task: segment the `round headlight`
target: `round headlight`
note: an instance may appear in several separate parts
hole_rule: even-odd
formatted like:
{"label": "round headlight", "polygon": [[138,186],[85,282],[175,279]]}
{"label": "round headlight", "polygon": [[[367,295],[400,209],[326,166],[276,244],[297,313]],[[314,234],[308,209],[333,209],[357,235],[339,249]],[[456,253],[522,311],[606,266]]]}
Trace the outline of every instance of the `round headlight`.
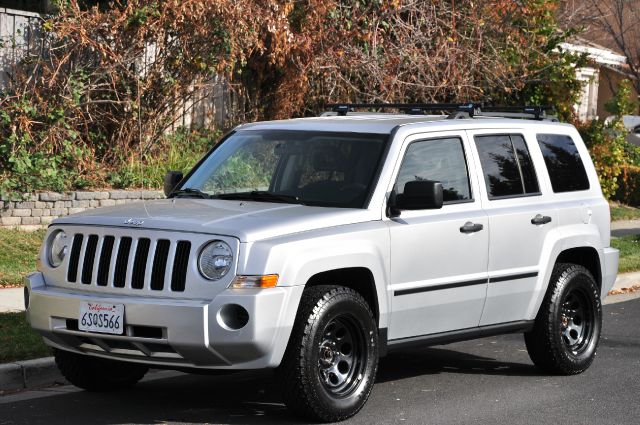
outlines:
{"label": "round headlight", "polygon": [[58,229],[53,235],[50,240],[48,256],[49,264],[53,267],[58,267],[63,261],[68,251],[68,242],[67,237],[64,231]]}
{"label": "round headlight", "polygon": [[233,260],[233,256],[232,251],[228,244],[219,240],[215,240],[206,245],[200,254],[198,262],[199,271],[206,279],[213,280],[218,280],[225,276],[230,270]]}

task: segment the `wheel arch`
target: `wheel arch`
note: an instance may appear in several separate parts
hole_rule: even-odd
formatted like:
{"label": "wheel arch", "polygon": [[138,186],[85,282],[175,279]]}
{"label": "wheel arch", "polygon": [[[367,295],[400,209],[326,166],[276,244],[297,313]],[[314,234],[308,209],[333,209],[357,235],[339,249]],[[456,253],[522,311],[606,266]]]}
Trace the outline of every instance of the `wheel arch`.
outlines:
{"label": "wheel arch", "polygon": [[559,253],[553,265],[560,263],[570,263],[580,265],[588,269],[596,281],[599,291],[602,291],[602,270],[600,261],[600,257],[597,250],[591,246],[580,246],[566,249]]}
{"label": "wheel arch", "polygon": [[368,303],[373,313],[377,323],[379,323],[380,315],[380,309],[376,286],[375,278],[371,270],[365,267],[347,267],[345,268],[333,269],[317,273],[310,277],[306,283],[305,287],[311,287],[326,284],[334,284],[350,288],[359,293]]}
{"label": "wheel arch", "polygon": [[594,226],[583,227],[573,226],[566,226],[549,232],[542,250],[539,266],[539,272],[537,284],[526,314],[527,320],[534,320],[537,315],[549,286],[552,273],[555,266],[558,262],[576,263],[583,266],[591,272],[601,292],[604,275],[603,265],[604,261],[600,235],[598,229]]}

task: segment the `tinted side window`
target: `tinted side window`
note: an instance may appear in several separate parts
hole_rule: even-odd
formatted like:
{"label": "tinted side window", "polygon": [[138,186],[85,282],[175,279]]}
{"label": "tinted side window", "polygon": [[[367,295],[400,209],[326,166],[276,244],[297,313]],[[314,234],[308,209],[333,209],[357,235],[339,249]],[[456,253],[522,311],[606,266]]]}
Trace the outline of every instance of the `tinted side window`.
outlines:
{"label": "tinted side window", "polygon": [[534,166],[527,147],[523,137],[519,135],[510,135],[517,157],[521,171],[525,189],[525,193],[529,194],[534,193],[539,193],[539,188]]}
{"label": "tinted side window", "polygon": [[489,198],[496,198],[539,193],[539,188],[534,168],[526,145],[522,136],[518,135],[488,135],[474,137],[479,155]]}
{"label": "tinted side window", "polygon": [[459,138],[447,138],[415,142],[408,146],[396,183],[396,191],[398,195],[402,195],[406,182],[417,180],[429,180],[442,182],[443,187],[443,199],[445,203],[450,202],[470,200],[471,196],[468,173],[462,142]]}
{"label": "tinted side window", "polygon": [[586,190],[590,187],[588,178],[583,163],[575,145],[571,137],[565,135],[543,134],[538,134],[537,139],[543,155],[549,174],[552,186],[554,192],[564,192]]}

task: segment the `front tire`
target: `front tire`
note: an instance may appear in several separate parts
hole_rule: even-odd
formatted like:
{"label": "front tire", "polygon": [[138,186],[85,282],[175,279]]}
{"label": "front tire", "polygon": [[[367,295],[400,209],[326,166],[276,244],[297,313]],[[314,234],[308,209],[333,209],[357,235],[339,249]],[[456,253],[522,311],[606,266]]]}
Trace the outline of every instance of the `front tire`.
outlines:
{"label": "front tire", "polygon": [[555,265],[551,279],[550,286],[538,313],[533,330],[525,335],[525,341],[528,353],[535,365],[548,372],[556,374],[569,375],[581,373],[591,365],[595,357],[602,326],[602,310],[598,287],[592,275],[584,266],[560,263]]}
{"label": "front tire", "polygon": [[104,392],[130,388],[143,378],[148,370],[147,366],[133,363],[123,362],[82,355],[57,349],[55,351],[55,361],[62,375],[71,383],[76,386],[89,391],[98,392]]}
{"label": "front tire", "polygon": [[308,288],[304,291],[290,340],[279,370],[285,403],[290,410],[299,415],[315,421],[334,422],[346,419],[356,414],[366,402],[370,394],[376,377],[378,361],[378,335],[376,322],[369,306],[362,296],[352,289],[339,286],[322,285]]}

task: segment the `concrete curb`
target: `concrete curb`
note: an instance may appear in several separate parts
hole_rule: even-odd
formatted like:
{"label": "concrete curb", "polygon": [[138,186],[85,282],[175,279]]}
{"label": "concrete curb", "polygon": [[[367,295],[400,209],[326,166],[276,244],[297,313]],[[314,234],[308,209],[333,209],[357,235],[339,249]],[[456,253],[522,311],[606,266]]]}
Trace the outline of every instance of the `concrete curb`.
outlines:
{"label": "concrete curb", "polygon": [[12,392],[22,390],[50,386],[54,384],[65,384],[66,381],[58,370],[53,357],[47,357],[38,359],[22,361],[4,364],[0,364],[0,395],[6,392]]}

